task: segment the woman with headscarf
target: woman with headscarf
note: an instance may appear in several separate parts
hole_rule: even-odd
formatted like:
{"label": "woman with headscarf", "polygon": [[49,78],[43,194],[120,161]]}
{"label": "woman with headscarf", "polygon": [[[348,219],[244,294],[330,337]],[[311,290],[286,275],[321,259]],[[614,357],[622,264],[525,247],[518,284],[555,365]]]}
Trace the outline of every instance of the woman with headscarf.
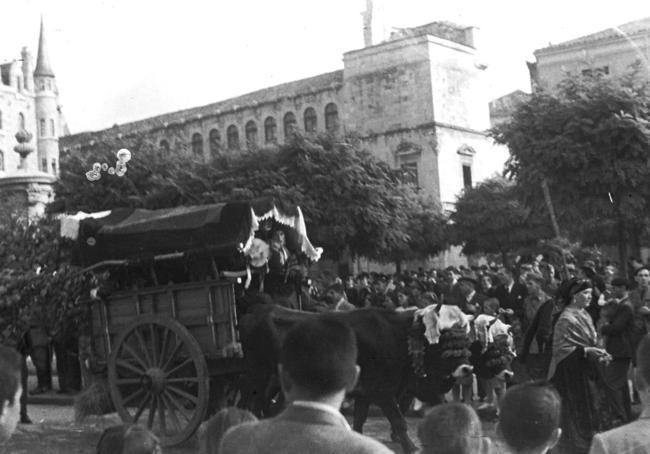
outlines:
{"label": "woman with headscarf", "polygon": [[592,436],[597,432],[611,428],[611,411],[601,373],[602,369],[611,358],[605,350],[597,347],[597,333],[591,317],[587,311],[592,295],[592,282],[587,279],[573,279],[564,287],[563,298],[566,305],[559,316],[554,328],[551,360],[549,368],[548,377],[558,391],[562,399],[562,437],[558,446],[558,452],[579,454],[588,452]]}

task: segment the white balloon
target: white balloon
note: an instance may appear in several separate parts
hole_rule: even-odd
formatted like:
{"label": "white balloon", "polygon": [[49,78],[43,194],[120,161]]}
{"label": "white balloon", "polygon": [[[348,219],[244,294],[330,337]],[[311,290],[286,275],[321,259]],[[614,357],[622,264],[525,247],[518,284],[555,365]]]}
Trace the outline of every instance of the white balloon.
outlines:
{"label": "white balloon", "polygon": [[117,159],[123,163],[126,163],[130,161],[132,156],[130,151],[127,149],[120,149],[117,153]]}

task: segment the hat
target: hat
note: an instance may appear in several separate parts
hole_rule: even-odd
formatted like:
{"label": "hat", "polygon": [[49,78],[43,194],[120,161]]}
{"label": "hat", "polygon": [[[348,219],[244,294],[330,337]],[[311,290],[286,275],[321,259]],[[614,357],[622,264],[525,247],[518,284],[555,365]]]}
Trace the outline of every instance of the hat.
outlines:
{"label": "hat", "polygon": [[464,276],[462,277],[460,277],[457,281],[458,283],[465,282],[471,283],[475,288],[478,284],[476,280],[470,277]]}
{"label": "hat", "polygon": [[587,279],[575,279],[569,287],[569,291],[568,295],[571,297],[587,289],[591,289],[593,285],[591,281]]}
{"label": "hat", "polygon": [[628,280],[624,278],[620,277],[615,277],[617,278],[612,279],[611,284],[614,287],[624,287],[629,290],[630,285]]}

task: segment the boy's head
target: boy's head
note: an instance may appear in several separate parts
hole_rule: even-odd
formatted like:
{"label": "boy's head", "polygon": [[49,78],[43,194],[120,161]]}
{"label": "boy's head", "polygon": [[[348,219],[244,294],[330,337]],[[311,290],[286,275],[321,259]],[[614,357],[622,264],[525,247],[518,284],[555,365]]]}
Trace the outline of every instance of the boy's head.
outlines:
{"label": "boy's head", "polygon": [[534,451],[545,452],[557,443],[561,434],[560,424],[561,406],[561,401],[557,391],[544,382],[536,381],[513,386],[509,389],[501,401],[498,430],[506,443],[514,453]]}
{"label": "boy's head", "polygon": [[197,433],[199,447],[198,454],[216,454],[219,450],[219,445],[226,432],[231,428],[244,423],[257,421],[257,418],[250,412],[246,410],[234,407],[228,407],[221,410],[201,425]]}
{"label": "boy's head", "polygon": [[303,320],[290,329],[283,343],[281,350],[279,370],[284,392],[297,391],[315,400],[344,391],[351,391],[355,385],[358,376],[356,336],[348,325],[338,320],[328,317],[323,317],[317,319]]}
{"label": "boy's head", "polygon": [[499,300],[495,298],[487,298],[483,303],[483,312],[488,315],[496,315],[498,312],[500,307]]}
{"label": "boy's head", "polygon": [[19,419],[20,409],[20,398],[23,391],[21,384],[21,374],[22,358],[16,351],[8,347],[0,346],[0,442],[9,439],[15,430]]}
{"label": "boy's head", "polygon": [[475,411],[467,405],[459,403],[447,403],[435,406],[425,417],[418,429],[418,436],[422,445],[422,454],[473,454],[478,453],[485,449],[480,421]]}

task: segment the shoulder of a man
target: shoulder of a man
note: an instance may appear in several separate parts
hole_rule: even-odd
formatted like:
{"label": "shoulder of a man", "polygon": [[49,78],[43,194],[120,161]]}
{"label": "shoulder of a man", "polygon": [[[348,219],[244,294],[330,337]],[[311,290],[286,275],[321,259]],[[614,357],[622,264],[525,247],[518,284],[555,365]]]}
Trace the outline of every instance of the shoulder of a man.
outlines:
{"label": "shoulder of a man", "polygon": [[225,433],[220,443],[218,453],[230,454],[250,452],[250,447],[252,440],[257,438],[262,431],[262,428],[269,424],[269,420],[254,422],[241,424],[231,428]]}
{"label": "shoulder of a man", "polygon": [[338,443],[339,445],[347,447],[338,452],[344,453],[359,454],[394,454],[393,451],[380,442],[371,438],[353,431],[347,431],[340,439]]}

